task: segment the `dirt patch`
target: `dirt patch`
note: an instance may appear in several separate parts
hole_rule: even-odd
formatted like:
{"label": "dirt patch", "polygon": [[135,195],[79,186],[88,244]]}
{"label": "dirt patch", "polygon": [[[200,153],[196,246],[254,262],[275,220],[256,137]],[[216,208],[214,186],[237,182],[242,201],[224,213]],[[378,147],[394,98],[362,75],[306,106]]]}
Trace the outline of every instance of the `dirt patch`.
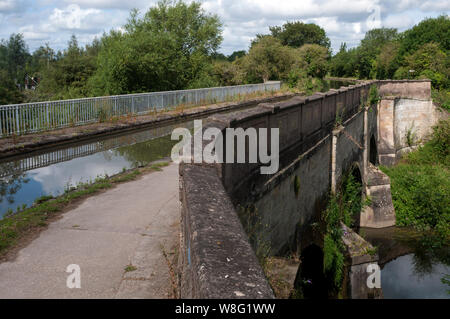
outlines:
{"label": "dirt patch", "polygon": [[271,286],[277,299],[289,299],[292,295],[294,291],[294,283],[300,262],[298,258],[290,257],[268,257],[265,264],[264,271]]}

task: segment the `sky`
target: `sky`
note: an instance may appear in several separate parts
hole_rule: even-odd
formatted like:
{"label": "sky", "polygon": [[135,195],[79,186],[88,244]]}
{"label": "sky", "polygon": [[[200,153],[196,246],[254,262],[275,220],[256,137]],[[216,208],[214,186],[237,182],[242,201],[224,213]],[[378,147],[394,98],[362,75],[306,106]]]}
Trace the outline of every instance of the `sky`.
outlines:
{"label": "sky", "polygon": [[[348,47],[357,46],[367,30],[378,27],[390,27],[403,31],[417,24],[425,18],[450,13],[450,0],[352,0],[199,0],[206,12],[218,14],[223,24],[223,42],[219,52],[229,55],[236,50],[248,50],[251,41],[257,33],[265,34],[269,33],[269,26],[281,25],[287,21],[300,21],[317,24],[324,28],[331,41],[333,51],[338,52],[341,42],[346,42]],[[73,0],[0,0],[0,39],[6,39],[13,33],[22,33],[31,52],[46,43],[56,50],[64,50],[72,34],[76,35],[80,44],[84,45],[112,29],[120,29],[126,22],[132,8],[138,8],[142,14],[158,0]]]}

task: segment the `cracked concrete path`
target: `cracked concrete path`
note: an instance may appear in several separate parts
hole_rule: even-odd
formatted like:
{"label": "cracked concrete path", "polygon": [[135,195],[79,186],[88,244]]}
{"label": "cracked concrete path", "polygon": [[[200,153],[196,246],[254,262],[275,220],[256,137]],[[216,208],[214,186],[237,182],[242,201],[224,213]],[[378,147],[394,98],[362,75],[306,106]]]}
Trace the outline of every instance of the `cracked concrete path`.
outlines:
{"label": "cracked concrete path", "polygon": [[[122,184],[101,194],[88,198],[76,208],[63,214],[61,219],[54,222],[26,247],[19,251],[16,260],[0,263],[0,298],[167,298],[174,292],[167,259],[172,260],[179,240],[179,225],[180,213],[178,195],[178,166],[172,163],[161,171],[143,175],[140,179]],[[65,271],[70,264],[80,265],[81,275],[81,288],[68,289],[66,283],[69,274]],[[132,265],[133,271],[125,271],[126,265]]]}

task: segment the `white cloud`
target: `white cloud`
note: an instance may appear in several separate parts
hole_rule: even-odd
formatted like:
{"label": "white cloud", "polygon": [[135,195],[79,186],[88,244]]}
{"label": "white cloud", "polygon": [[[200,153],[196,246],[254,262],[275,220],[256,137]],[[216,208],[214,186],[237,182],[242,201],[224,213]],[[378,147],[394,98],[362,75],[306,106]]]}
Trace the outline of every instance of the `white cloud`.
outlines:
{"label": "white cloud", "polygon": [[446,0],[436,0],[434,1],[426,1],[422,3],[421,2],[420,8],[421,10],[426,11],[435,11],[442,12],[442,13],[450,11],[450,1]]}
{"label": "white cloud", "polygon": [[6,13],[15,11],[19,8],[20,4],[20,1],[10,0],[0,0],[0,13]]}
{"label": "white cloud", "polygon": [[89,29],[89,26],[92,25],[92,19],[94,19],[102,13],[101,10],[95,9],[81,9],[77,4],[72,4],[63,9],[54,8],[53,12],[49,18],[49,30],[67,29],[71,30],[78,29]]}
{"label": "white cloud", "polygon": [[138,0],[129,1],[119,0],[64,0],[65,3],[70,4],[75,4],[81,6],[79,7],[88,8],[111,9],[124,9],[129,10],[133,8],[143,8],[152,4],[156,3],[158,1]]}
{"label": "white cloud", "polygon": [[401,29],[402,30],[412,27],[415,23],[412,17],[407,13],[402,13],[404,14],[396,14],[390,15],[386,17],[383,24],[385,27]]}
{"label": "white cloud", "polygon": [[[450,10],[450,2],[446,0],[423,1],[416,0],[278,0],[199,0],[207,12],[218,14],[224,24],[222,52],[228,54],[236,50],[248,49],[251,41],[258,33],[269,33],[269,26],[281,25],[287,21],[294,21],[298,20],[316,23],[325,29],[335,51],[339,48],[341,42],[347,42],[349,47],[356,46],[370,28],[382,26],[398,28],[402,31],[420,22],[423,18],[446,13]],[[80,44],[85,44],[106,31],[119,28],[125,24],[131,8],[136,7],[143,13],[158,0],[139,0],[135,1],[113,0],[66,0],[62,1],[50,0],[0,0],[0,38],[7,38],[12,32],[23,32],[32,50],[47,41],[56,49],[64,49],[72,33],[78,37]],[[374,20],[367,19],[375,13],[379,13]],[[21,14],[17,14],[18,10],[22,10]]]}

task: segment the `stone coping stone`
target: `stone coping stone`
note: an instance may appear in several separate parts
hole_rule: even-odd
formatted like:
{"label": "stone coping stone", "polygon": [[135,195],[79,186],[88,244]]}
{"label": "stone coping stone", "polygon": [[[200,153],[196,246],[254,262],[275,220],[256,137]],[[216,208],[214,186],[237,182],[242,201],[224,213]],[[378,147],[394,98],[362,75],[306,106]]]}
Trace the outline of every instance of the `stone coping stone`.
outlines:
{"label": "stone coping stone", "polygon": [[209,165],[182,164],[180,166],[180,176],[182,182],[181,197],[183,203],[184,237],[189,241],[190,253],[190,265],[194,290],[191,297],[196,298],[213,298],[222,299],[227,298],[268,299],[274,298],[274,294],[268,283],[229,197],[224,188],[215,168]]}
{"label": "stone coping stone", "polygon": [[361,264],[374,262],[374,263],[378,261],[378,256],[374,247],[355,232],[344,224],[342,223],[341,225],[343,232],[342,240],[346,248],[347,256],[350,260],[352,265],[357,265]]}

